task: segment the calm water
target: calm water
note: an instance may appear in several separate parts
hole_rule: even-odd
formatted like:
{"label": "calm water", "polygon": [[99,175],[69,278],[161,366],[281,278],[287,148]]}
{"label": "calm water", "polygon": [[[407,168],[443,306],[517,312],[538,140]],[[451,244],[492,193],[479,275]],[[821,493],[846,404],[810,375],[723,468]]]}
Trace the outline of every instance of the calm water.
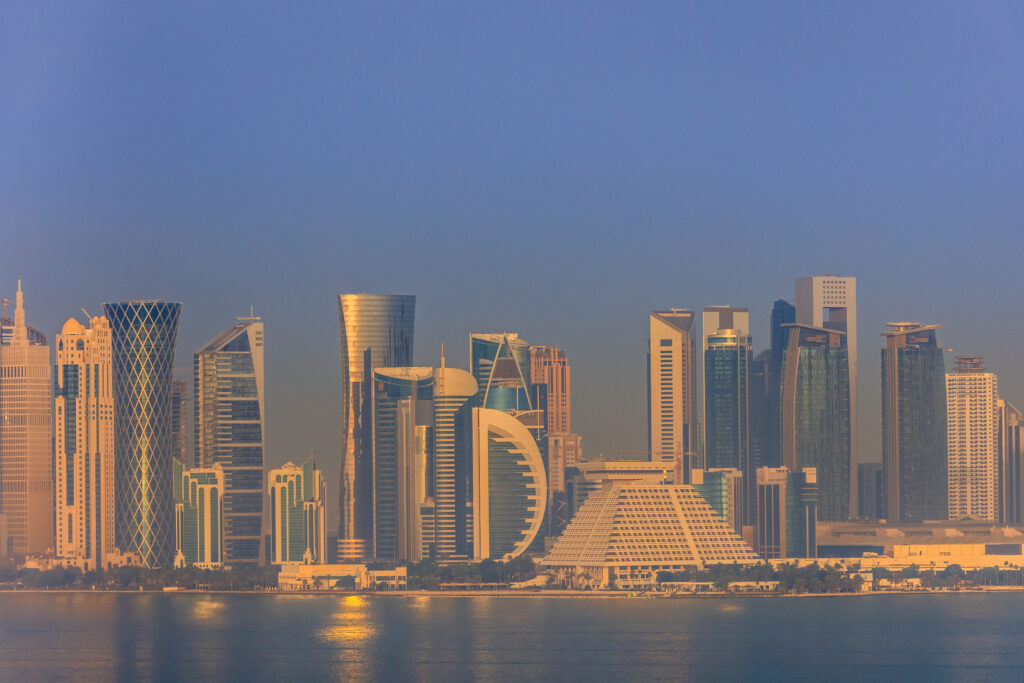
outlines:
{"label": "calm water", "polygon": [[817,679],[1024,680],[1024,594],[984,595],[885,596],[856,598],[650,599],[426,598],[303,596],[122,594],[5,594],[0,594],[0,681],[65,680],[313,680],[338,679],[411,680],[482,680]]}

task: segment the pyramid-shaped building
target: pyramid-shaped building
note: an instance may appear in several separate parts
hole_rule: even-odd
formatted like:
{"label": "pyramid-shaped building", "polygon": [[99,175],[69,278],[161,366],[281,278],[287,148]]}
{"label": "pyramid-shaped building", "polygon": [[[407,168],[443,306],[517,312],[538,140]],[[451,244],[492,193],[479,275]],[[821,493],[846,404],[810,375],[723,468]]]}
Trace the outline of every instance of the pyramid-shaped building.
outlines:
{"label": "pyramid-shaped building", "polygon": [[573,581],[603,587],[632,587],[653,583],[658,571],[678,571],[688,568],[702,569],[709,564],[752,564],[761,561],[755,553],[691,486],[627,483],[592,492],[542,563],[546,566],[563,569],[574,577]]}

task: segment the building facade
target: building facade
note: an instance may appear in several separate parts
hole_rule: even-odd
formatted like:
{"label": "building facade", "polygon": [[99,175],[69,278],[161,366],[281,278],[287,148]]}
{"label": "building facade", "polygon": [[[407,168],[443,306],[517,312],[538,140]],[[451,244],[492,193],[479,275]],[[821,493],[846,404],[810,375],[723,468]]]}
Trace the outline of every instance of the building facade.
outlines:
{"label": "building facade", "polygon": [[316,468],[315,460],[311,457],[300,466],[290,462],[268,473],[268,485],[271,510],[270,518],[271,536],[270,563],[277,564],[296,562],[307,564],[326,564],[325,483],[321,471]]}
{"label": "building facade", "polygon": [[984,370],[981,357],[957,357],[955,371],[946,375],[948,492],[948,518],[952,520],[966,518],[998,522],[1000,516],[1000,414],[997,375]]}
{"label": "building facade", "polygon": [[190,459],[188,453],[189,437],[187,415],[188,381],[179,379],[174,379],[171,384],[171,449],[172,457],[187,466],[194,464]]}
{"label": "building facade", "polygon": [[19,280],[13,325],[5,326],[3,336],[0,340],[0,513],[6,518],[9,541],[14,556],[45,554],[54,548],[54,510],[51,431],[51,384],[50,351],[43,336],[25,324],[23,294]]}
{"label": "building facade", "polygon": [[359,560],[371,553],[373,526],[372,475],[372,371],[379,367],[408,367],[412,363],[415,310],[415,295],[341,294],[338,298],[339,322],[341,342],[342,400],[341,441],[340,508],[338,539],[338,555],[341,560]]}
{"label": "building facade", "polygon": [[818,518],[829,521],[846,521],[851,515],[849,492],[856,475],[850,443],[851,438],[849,372],[846,339],[842,332],[799,324],[788,324],[786,347],[781,366],[780,409],[780,443],[783,465],[792,471],[815,468],[820,492]]}
{"label": "building facade", "polygon": [[225,471],[218,462],[209,467],[187,468],[175,458],[172,464],[173,476],[172,492],[174,504],[175,526],[175,567],[195,565],[202,569],[218,568],[224,565],[223,513],[225,482]]}
{"label": "building facade", "polygon": [[86,571],[107,568],[106,558],[114,552],[115,474],[111,331],[106,317],[92,317],[87,328],[73,317],[66,322],[56,340],[56,362],[54,371],[55,555],[62,560],[72,561]]}
{"label": "building facade", "polygon": [[121,552],[136,555],[145,568],[165,568],[172,565],[174,554],[174,521],[172,497],[171,408],[171,379],[181,304],[150,300],[103,304],[112,331],[112,361],[115,449],[115,544]]}
{"label": "building facade", "polygon": [[948,512],[947,411],[943,351],[936,338],[936,331],[941,325],[921,326],[915,322],[888,323],[890,330],[884,334],[887,343],[881,353],[882,399],[883,464],[885,483],[883,491],[886,518],[891,524],[945,519]]}
{"label": "building facade", "polygon": [[[754,471],[750,448],[750,367],[752,362],[751,337],[740,330],[726,328],[711,332],[704,331],[704,386],[705,444],[703,461],[707,469],[735,468],[741,471],[752,495],[752,485],[748,484]],[[743,521],[748,524],[752,516],[752,508],[748,508],[749,495],[744,500]]]}
{"label": "building facade", "polygon": [[768,361],[765,370],[765,386],[768,399],[768,418],[766,424],[766,446],[763,452],[761,466],[778,467],[782,465],[782,458],[780,448],[780,428],[779,423],[780,405],[781,369],[788,333],[784,325],[796,323],[796,308],[790,303],[781,299],[774,302],[770,320],[770,348]]}
{"label": "building facade", "polygon": [[655,462],[683,462],[684,479],[696,463],[690,462],[695,458],[699,448],[696,402],[696,387],[695,316],[693,311],[682,309],[651,312],[649,319],[648,379],[648,441],[651,460]]}
{"label": "building facade", "polygon": [[798,470],[783,468],[760,468],[757,472],[757,509],[756,550],[765,559],[800,558],[817,558],[817,519],[818,489],[815,468],[805,468]]}
{"label": "building facade", "polygon": [[746,487],[743,472],[735,468],[723,468],[719,469],[694,469],[691,474],[693,488],[699,493],[713,510],[738,534],[742,536],[746,509]]}
{"label": "building facade", "polygon": [[224,561],[229,565],[264,564],[264,523],[265,405],[264,355],[264,325],[258,317],[243,318],[199,349],[194,356],[194,423],[196,460],[200,468],[222,467],[224,476],[223,499]]}
{"label": "building facade", "polygon": [[1008,402],[1000,398],[999,402],[1000,418],[1000,502],[1001,512],[1000,521],[1006,524],[1024,524],[1024,451],[1021,438],[1024,425],[1024,413]]}

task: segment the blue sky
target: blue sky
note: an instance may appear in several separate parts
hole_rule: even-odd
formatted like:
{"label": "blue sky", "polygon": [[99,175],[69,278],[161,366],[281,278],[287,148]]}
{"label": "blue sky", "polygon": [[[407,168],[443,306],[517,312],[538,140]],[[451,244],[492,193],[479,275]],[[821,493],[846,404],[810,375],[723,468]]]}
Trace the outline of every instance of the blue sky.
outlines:
{"label": "blue sky", "polygon": [[793,277],[833,272],[859,277],[862,459],[880,458],[878,352],[888,319],[945,323],[940,340],[963,354],[984,355],[1008,399],[1023,405],[1021,263],[1024,202],[1024,6],[1019,3],[379,3],[77,3],[61,6],[0,3],[0,232],[4,255],[0,291],[12,297],[17,277],[24,281],[30,320],[53,337],[64,319],[108,300],[158,297],[184,302],[177,366],[188,372],[194,350],[253,306],[267,324],[268,464],[317,454],[336,481],[341,384],[335,294],[356,291],[417,294],[416,361],[436,365],[442,341],[450,364],[466,365],[471,331],[517,331],[529,341],[565,347],[574,371],[574,423],[588,455],[646,447],[644,387],[647,311],[657,308],[732,304],[751,308],[756,346],[765,346],[771,301],[793,296]]}

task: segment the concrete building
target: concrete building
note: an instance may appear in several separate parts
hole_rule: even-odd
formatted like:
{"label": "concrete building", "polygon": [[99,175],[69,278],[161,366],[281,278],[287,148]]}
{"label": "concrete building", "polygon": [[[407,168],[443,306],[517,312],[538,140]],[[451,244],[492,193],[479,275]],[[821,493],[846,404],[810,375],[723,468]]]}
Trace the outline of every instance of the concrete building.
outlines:
{"label": "concrete building", "polygon": [[590,494],[612,485],[632,483],[663,484],[674,483],[677,479],[676,468],[673,463],[630,460],[588,460],[579,462],[575,468],[570,468],[567,478],[567,500],[570,508],[568,517],[570,521],[583,505]]}
{"label": "concrete building", "polygon": [[365,564],[332,564],[310,565],[298,563],[285,563],[281,567],[278,577],[278,589],[284,591],[323,590],[353,590],[358,591],[381,590],[391,591],[407,589],[407,567],[401,566],[391,569],[369,569]]}
{"label": "concrete building", "polygon": [[[933,548],[918,556],[936,555],[949,550],[944,546],[957,546],[972,545],[992,548],[993,555],[1008,549],[1016,553],[1017,549],[1024,540],[1024,527],[971,520],[952,520],[894,525],[883,523],[819,523],[818,528],[818,544],[819,558],[860,558],[875,555],[893,558],[900,546],[913,546],[919,551],[926,547]],[[1003,560],[992,563],[987,563],[979,566],[1003,565]],[[950,563],[959,563],[949,555],[946,561]]]}
{"label": "concrete building", "polygon": [[187,466],[196,464],[190,461],[188,453],[189,434],[188,430],[187,409],[188,381],[176,379],[171,382],[171,449],[172,457]]}
{"label": "concrete building", "polygon": [[218,462],[208,467],[186,469],[182,463],[176,459],[172,462],[173,476],[173,492],[175,523],[175,567],[191,565],[206,569],[219,568],[225,564],[223,522],[225,471]]}
{"label": "concrete building", "polygon": [[[858,354],[856,278],[830,275],[797,278],[795,283],[796,305],[796,323],[841,332],[844,336],[848,359],[849,393],[849,472],[856,473],[859,460],[858,431]],[[856,476],[851,476],[848,491],[848,501],[844,508],[850,516],[856,517],[858,500]],[[829,505],[823,489],[822,503]],[[825,472],[819,470],[819,476],[827,476]]]}
{"label": "concrete building", "polygon": [[856,471],[851,454],[851,431],[848,352],[845,335],[839,331],[799,324],[783,325],[788,334],[781,368],[780,415],[781,450],[783,466],[793,471],[814,467],[820,491],[819,518],[825,520],[847,520],[851,515],[848,491],[855,488]]}
{"label": "concrete building", "polygon": [[32,334],[25,322],[23,295],[19,280],[13,325],[0,341],[0,514],[5,515],[13,554],[17,556],[42,554],[54,550],[53,518],[54,513],[51,432],[51,385],[50,350],[41,334]]}
{"label": "concrete building", "polygon": [[54,370],[54,433],[56,558],[71,562],[87,571],[106,568],[115,549],[114,502],[115,472],[111,329],[106,318],[99,316],[90,319],[88,328],[72,317],[66,322],[56,340],[56,364]]}
{"label": "concrete building", "polygon": [[270,563],[300,562],[306,564],[322,564],[326,563],[325,484],[321,471],[317,469],[314,458],[310,457],[300,466],[290,462],[268,473],[268,485],[271,510],[270,518],[271,538]]}
{"label": "concrete building", "polygon": [[701,569],[710,564],[752,564],[759,561],[754,552],[691,486],[642,484],[616,484],[592,493],[541,564],[559,570],[563,582],[573,586],[588,586],[600,588],[636,588],[654,584],[658,571],[679,571],[691,567]]}
{"label": "concrete building", "polygon": [[224,470],[224,486],[221,491],[224,499],[223,540],[225,563],[232,566],[264,564],[264,528],[265,398],[264,362],[264,326],[260,318],[251,315],[243,318],[208,342],[194,354],[194,420],[196,462],[200,468],[211,468],[218,463]]}
{"label": "concrete building", "polygon": [[713,510],[739,535],[743,536],[744,516],[747,505],[745,499],[747,487],[741,470],[734,468],[723,468],[719,469],[696,469],[691,472],[692,486],[704,499]]}
{"label": "concrete building", "polygon": [[1000,415],[997,377],[994,373],[986,372],[980,357],[959,356],[956,361],[955,372],[946,374],[948,493],[948,519],[967,518],[997,522],[1000,515],[999,487],[1000,453]]}
{"label": "concrete building", "polygon": [[887,520],[893,524],[945,519],[948,513],[947,412],[943,351],[937,342],[936,331],[941,325],[924,326],[910,322],[888,323],[891,329],[885,333],[886,344],[882,352],[882,397],[883,467],[885,471],[884,504]]}
{"label": "concrete building", "polygon": [[812,558],[817,556],[817,540],[816,536],[818,496],[817,476],[814,468],[805,468],[798,470],[783,468],[760,468],[757,472],[757,519],[755,548],[764,559],[801,558]]}
{"label": "concrete building", "polygon": [[370,379],[375,368],[382,367],[408,367],[412,364],[415,309],[415,295],[341,294],[338,299],[341,352],[342,387],[340,503],[338,554],[342,560],[359,560],[371,553],[373,516],[372,485],[372,392]]}
{"label": "concrete building", "polygon": [[141,565],[147,568],[166,568],[174,563],[174,521],[172,497],[171,411],[170,407],[172,371],[181,304],[154,300],[104,304],[104,311],[112,330],[112,372],[114,392],[115,460],[115,544],[121,552],[137,556]]}
{"label": "concrete building", "polygon": [[652,462],[683,462],[683,478],[688,479],[689,471],[698,465],[700,443],[698,436],[696,396],[697,360],[695,345],[695,315],[693,311],[682,309],[672,309],[667,311],[653,311],[649,317],[648,379],[648,448]]}
{"label": "concrete building", "polygon": [[1000,414],[1000,504],[1001,510],[1000,521],[1006,524],[1024,524],[1024,449],[1022,449],[1022,427],[1024,427],[1024,413],[1008,402],[1000,399],[998,403]]}

